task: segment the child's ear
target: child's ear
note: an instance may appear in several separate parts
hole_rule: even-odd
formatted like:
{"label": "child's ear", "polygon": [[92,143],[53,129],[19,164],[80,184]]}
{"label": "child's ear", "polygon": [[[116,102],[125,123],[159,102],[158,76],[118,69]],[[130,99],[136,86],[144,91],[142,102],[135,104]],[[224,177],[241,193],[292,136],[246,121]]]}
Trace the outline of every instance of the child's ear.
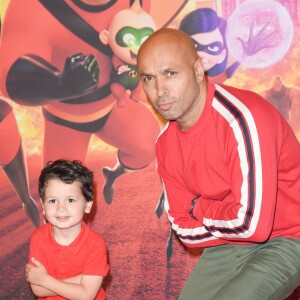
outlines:
{"label": "child's ear", "polygon": [[93,201],[87,201],[86,204],[85,213],[90,213],[93,203]]}
{"label": "child's ear", "polygon": [[43,215],[45,215],[45,211],[44,204],[42,199],[40,199],[41,201],[42,207],[42,211]]}
{"label": "child's ear", "polygon": [[108,44],[109,31],[107,30],[102,30],[99,34],[99,38],[102,43],[106,45]]}

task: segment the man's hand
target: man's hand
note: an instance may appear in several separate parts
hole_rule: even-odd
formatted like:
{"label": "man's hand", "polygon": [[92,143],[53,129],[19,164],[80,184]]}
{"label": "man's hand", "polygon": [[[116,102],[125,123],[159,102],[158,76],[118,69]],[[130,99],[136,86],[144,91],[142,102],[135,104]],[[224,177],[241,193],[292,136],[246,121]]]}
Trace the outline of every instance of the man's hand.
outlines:
{"label": "man's hand", "polygon": [[44,280],[45,276],[49,275],[48,274],[47,270],[45,269],[44,265],[34,258],[31,259],[34,264],[35,265],[29,264],[27,264],[26,267],[25,272],[26,270],[26,277],[28,282],[32,284],[38,285],[42,285],[42,283]]}

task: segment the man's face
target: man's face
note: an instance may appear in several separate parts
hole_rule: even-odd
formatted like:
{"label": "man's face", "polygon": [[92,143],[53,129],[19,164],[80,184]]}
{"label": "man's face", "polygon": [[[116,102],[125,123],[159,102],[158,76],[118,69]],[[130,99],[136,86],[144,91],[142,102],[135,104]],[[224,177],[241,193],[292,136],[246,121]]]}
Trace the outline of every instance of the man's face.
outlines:
{"label": "man's face", "polygon": [[199,60],[193,63],[186,51],[183,51],[180,47],[164,43],[161,45],[157,42],[153,47],[143,51],[139,57],[138,66],[144,90],[150,102],[162,117],[168,120],[176,120],[179,124],[185,124],[192,120],[199,117],[196,107],[199,105],[200,97],[200,92],[199,81],[203,79],[203,70]]}

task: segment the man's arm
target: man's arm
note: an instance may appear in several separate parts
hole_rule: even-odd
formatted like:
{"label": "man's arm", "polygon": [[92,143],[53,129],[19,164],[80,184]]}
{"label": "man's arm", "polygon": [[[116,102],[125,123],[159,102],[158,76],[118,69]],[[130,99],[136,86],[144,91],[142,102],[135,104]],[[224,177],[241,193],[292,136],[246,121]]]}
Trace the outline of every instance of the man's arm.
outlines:
{"label": "man's arm", "polygon": [[[165,170],[163,163],[158,154],[158,171],[162,179],[164,194],[164,207],[173,229],[180,240],[188,247],[208,247],[214,245],[219,245],[227,243],[226,241],[214,237],[205,227],[202,220],[204,218],[198,215],[197,219],[192,218],[190,214],[190,206],[193,199],[197,196],[183,186],[178,180]],[[201,197],[198,197],[199,201],[201,201]]]}
{"label": "man's arm", "polygon": [[[282,145],[288,131],[287,125],[276,110],[269,110],[269,104],[263,102],[259,96],[251,92],[246,92],[238,97],[244,97],[247,106],[229,93],[218,87],[224,98],[220,101],[215,100],[213,106],[223,119],[227,134],[219,134],[219,143],[225,157],[228,168],[230,190],[221,202],[213,199],[203,199],[195,204],[195,214],[203,218],[204,227],[216,237],[230,241],[255,242],[264,242],[269,236],[272,230],[274,220],[277,197],[278,173]],[[226,106],[222,106],[221,101],[225,101]]]}
{"label": "man's arm", "polygon": [[[286,126],[279,114],[273,110],[269,113],[269,105],[259,97],[249,93],[244,96],[252,107],[251,113],[244,104],[239,102],[235,97],[232,103],[226,106],[221,103],[212,103],[215,107],[220,129],[216,131],[218,136],[218,144],[214,147],[219,147],[225,161],[226,168],[224,172],[229,174],[228,178],[224,178],[228,183],[228,191],[224,190],[223,199],[212,199],[202,195],[194,195],[185,188],[163,168],[164,160],[158,156],[158,170],[164,182],[167,200],[165,205],[173,228],[183,243],[190,247],[205,247],[225,244],[232,241],[255,242],[265,241],[269,236],[272,229],[276,204],[278,168],[280,149]],[[192,218],[190,212],[192,200],[198,197],[193,209],[193,214],[196,219]],[[256,107],[252,105],[253,97],[258,97],[261,103]],[[222,91],[226,96],[226,100],[232,97],[229,93]],[[238,118],[234,115],[238,113]]]}

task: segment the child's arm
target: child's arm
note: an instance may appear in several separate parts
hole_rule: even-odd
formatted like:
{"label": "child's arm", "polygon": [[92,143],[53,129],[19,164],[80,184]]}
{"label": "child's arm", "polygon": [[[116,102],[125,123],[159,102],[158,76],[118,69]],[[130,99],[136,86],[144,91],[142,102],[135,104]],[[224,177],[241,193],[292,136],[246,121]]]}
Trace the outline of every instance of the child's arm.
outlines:
{"label": "child's arm", "polygon": [[[70,299],[94,299],[96,296],[101,286],[103,280],[103,276],[80,275],[80,282],[78,276],[72,278],[68,280],[59,280],[49,275],[44,267],[40,262],[33,258],[32,260],[35,266],[28,264],[26,267],[26,274],[27,278],[30,283],[33,290],[34,294],[38,293],[38,296],[49,296],[58,295]],[[50,295],[49,292],[53,294]]]}
{"label": "child's arm", "polygon": [[[30,282],[31,289],[35,296],[40,297],[46,297],[53,296],[57,296],[57,294],[47,289],[42,286],[31,283]],[[80,273],[79,275],[69,278],[63,279],[62,281],[71,283],[80,284],[80,283],[82,276]]]}

